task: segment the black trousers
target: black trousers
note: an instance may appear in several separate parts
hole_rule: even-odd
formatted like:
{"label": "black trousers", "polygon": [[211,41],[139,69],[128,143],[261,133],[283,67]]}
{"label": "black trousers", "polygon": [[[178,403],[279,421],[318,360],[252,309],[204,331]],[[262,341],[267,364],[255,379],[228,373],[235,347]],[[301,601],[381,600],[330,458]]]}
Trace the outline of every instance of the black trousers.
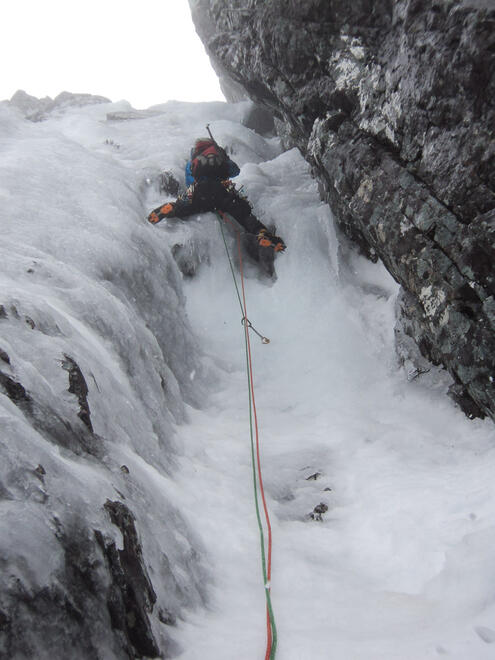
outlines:
{"label": "black trousers", "polygon": [[211,179],[202,181],[196,183],[191,198],[179,198],[175,204],[174,213],[176,217],[183,218],[193,214],[218,210],[230,214],[249,234],[257,234],[262,229],[266,229],[264,225],[253,215],[251,205],[234,190],[226,188],[220,181]]}

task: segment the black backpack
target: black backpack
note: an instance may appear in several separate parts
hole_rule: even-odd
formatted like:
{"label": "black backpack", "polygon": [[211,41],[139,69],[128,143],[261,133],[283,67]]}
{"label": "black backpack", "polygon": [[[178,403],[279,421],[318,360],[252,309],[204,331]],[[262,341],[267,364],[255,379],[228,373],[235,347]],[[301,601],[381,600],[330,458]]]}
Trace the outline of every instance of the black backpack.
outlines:
{"label": "black backpack", "polygon": [[218,146],[213,140],[206,138],[197,139],[191,155],[191,172],[193,177],[197,180],[202,178],[229,179],[229,160],[225,150]]}

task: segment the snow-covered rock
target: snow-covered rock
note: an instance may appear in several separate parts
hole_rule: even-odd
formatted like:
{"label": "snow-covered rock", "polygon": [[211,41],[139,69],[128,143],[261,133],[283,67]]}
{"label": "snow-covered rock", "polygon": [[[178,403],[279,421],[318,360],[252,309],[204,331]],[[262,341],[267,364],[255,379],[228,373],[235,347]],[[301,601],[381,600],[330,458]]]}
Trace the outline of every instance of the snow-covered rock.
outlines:
{"label": "snow-covered rock", "polygon": [[72,107],[82,107],[88,105],[104,103],[111,103],[108,98],[100,96],[82,93],[73,93],[65,91],[60,93],[53,100],[49,97],[45,97],[41,99],[28,94],[23,90],[18,90],[6,104],[17,109],[28,119],[32,121],[42,121],[55,111],[60,111]]}

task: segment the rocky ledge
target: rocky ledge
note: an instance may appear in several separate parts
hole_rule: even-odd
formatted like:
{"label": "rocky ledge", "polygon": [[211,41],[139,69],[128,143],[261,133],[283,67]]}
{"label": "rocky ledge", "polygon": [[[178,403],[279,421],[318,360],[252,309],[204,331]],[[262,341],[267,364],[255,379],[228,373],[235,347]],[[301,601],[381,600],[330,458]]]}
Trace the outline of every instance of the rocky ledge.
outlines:
{"label": "rocky ledge", "polygon": [[287,146],[297,146],[311,164],[342,231],[372,260],[381,259],[403,289],[398,304],[397,336],[411,336],[425,358],[446,368],[455,380],[450,392],[469,416],[495,416],[495,280],[495,186],[493,129],[495,125],[495,7],[492,0],[398,0],[345,2],[341,0],[190,0],[193,19],[229,98],[237,99],[241,90],[274,113]]}

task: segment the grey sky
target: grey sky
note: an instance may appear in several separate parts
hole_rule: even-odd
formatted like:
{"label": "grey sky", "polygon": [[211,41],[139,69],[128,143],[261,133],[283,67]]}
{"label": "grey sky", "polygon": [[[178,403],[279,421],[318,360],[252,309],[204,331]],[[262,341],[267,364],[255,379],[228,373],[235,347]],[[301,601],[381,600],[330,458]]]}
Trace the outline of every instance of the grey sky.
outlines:
{"label": "grey sky", "polygon": [[0,15],[0,60],[3,66],[0,81],[0,100],[9,99],[18,88],[36,96],[56,96],[60,91],[81,92],[105,95],[114,101],[125,99],[138,108],[174,99],[190,101],[225,100],[202,44],[194,30],[187,0],[143,0],[139,2],[123,0],[5,0]]}

